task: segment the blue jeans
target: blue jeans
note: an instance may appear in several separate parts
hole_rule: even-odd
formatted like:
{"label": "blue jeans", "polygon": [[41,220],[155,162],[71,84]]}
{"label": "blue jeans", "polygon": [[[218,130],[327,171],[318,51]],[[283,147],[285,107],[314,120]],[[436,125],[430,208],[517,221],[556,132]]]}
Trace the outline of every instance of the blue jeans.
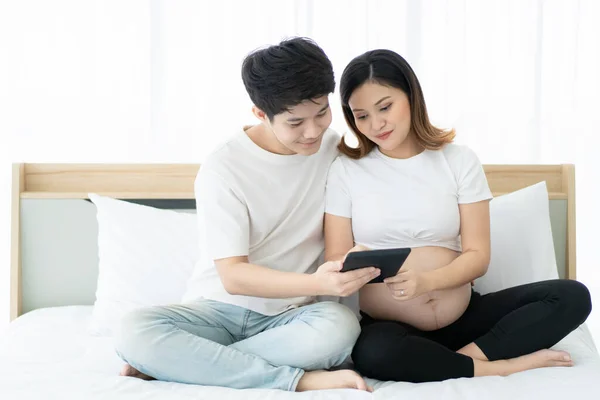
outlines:
{"label": "blue jeans", "polygon": [[116,350],[121,358],[139,371],[159,380],[201,385],[220,386],[239,389],[250,388],[269,388],[294,391],[305,370],[327,369],[339,365],[350,355],[360,331],[360,325],[354,313],[347,307],[334,302],[321,302],[290,310],[275,316],[267,316],[237,306],[210,300],[199,300],[188,304],[154,307],[137,310],[127,315],[123,320],[121,328],[115,339]]}

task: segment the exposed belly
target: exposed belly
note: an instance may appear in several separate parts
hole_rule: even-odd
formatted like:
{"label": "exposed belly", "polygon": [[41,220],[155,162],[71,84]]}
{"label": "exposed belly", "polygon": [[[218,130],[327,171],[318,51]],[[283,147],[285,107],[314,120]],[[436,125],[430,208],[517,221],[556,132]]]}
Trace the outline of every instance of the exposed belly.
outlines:
{"label": "exposed belly", "polygon": [[[394,300],[385,283],[365,285],[360,291],[359,296],[361,309],[372,317],[377,319],[394,320],[403,322],[425,331],[440,329],[456,321],[465,311],[470,301],[471,289],[470,283],[456,288],[434,291],[406,301]],[[459,253],[449,249],[440,247],[422,247],[413,249],[401,269],[408,268],[421,271],[428,271],[437,269],[446,265],[458,257]]]}

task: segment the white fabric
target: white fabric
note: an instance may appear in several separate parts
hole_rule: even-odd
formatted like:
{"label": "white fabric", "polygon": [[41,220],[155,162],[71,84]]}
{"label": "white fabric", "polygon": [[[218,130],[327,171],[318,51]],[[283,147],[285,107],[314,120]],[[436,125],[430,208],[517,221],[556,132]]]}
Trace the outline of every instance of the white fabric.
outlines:
{"label": "white fabric", "polygon": [[197,176],[195,187],[200,228],[201,257],[190,281],[183,301],[193,300],[201,297],[241,306],[266,315],[274,315],[294,306],[310,302],[314,299],[310,296],[281,299],[267,299],[248,296],[231,295],[226,292],[214,264],[214,260],[237,256],[248,256],[251,263],[287,272],[310,273],[315,271],[323,251],[323,218],[325,185],[328,170],[336,156],[339,137],[334,131],[328,130],[324,135],[319,152],[310,156],[273,154],[259,147],[242,130],[218,148],[203,164]]}
{"label": "white fabric", "polygon": [[529,371],[504,378],[494,377],[450,380],[444,382],[420,384],[368,381],[377,389],[373,394],[351,390],[336,390],[295,393],[271,390],[236,390],[214,387],[205,387],[166,382],[149,382],[117,376],[123,363],[114,352],[111,338],[92,336],[87,333],[87,326],[91,317],[91,306],[73,306],[37,310],[23,316],[10,325],[0,336],[0,398],[14,400],[81,400],[111,399],[116,400],[168,399],[172,400],[197,399],[283,400],[287,399],[318,400],[332,399],[357,400],[375,399],[432,400],[442,398],[446,400],[478,400],[535,399],[554,400],[575,399],[579,400],[596,399],[600,384],[600,359],[586,327],[582,326],[554,347],[569,351],[577,366],[570,368],[548,368]]}
{"label": "white fabric", "polygon": [[[60,162],[201,162],[220,140],[223,132],[232,132],[240,125],[255,121],[240,76],[241,59],[252,49],[293,35],[312,36],[332,59],[337,79],[351,58],[369,49],[389,48],[405,56],[419,77],[431,120],[440,127],[457,127],[458,141],[469,144],[485,164],[534,164],[575,163],[577,173],[577,276],[592,289],[596,309],[600,310],[600,270],[597,266],[597,231],[599,216],[600,175],[598,94],[600,90],[600,2],[596,0],[560,1],[384,1],[362,0],[330,1],[137,1],[105,0],[100,8],[95,1],[0,1],[0,77],[0,211],[0,260],[10,260],[10,162],[29,160]],[[10,268],[1,269],[0,280],[0,324],[8,321]],[[339,94],[332,95],[333,128],[343,133],[346,128],[339,103]],[[600,340],[600,312],[591,312]],[[269,21],[249,28],[246,21]]]}
{"label": "white fabric", "polygon": [[550,219],[548,194],[545,181],[531,186],[493,199],[490,203],[491,259],[487,273],[475,281],[475,290],[483,294],[500,290],[514,286],[544,280],[558,278],[557,268]]}
{"label": "white fabric", "polygon": [[97,208],[99,267],[98,283],[91,328],[96,334],[111,335],[124,313],[139,307],[179,302],[185,290],[186,283],[198,258],[198,241],[197,224],[195,215],[139,205],[90,193],[90,198]]}
{"label": "white fabric", "polygon": [[478,202],[492,198],[482,166],[474,152],[464,145],[449,144],[440,150],[426,150],[408,159],[396,159],[385,156],[377,148],[357,161],[341,155],[333,164],[328,177],[326,195],[326,213],[353,219],[352,226],[355,242],[373,249],[404,247],[441,246],[457,251],[461,250],[459,235],[460,219],[458,204]]}

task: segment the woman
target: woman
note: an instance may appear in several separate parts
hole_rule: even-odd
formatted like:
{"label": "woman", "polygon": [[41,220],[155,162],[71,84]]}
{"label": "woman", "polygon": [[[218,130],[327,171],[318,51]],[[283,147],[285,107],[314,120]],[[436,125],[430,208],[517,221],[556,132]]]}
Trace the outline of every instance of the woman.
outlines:
{"label": "woman", "polygon": [[357,250],[408,247],[413,250],[398,274],[382,283],[365,285],[359,292],[362,331],[352,354],[357,371],[375,379],[416,382],[437,381],[452,378],[508,374],[533,368],[574,365],[568,352],[547,350],[585,321],[591,310],[590,296],[586,287],[577,281],[556,280],[533,283],[482,296],[471,289],[471,282],[486,273],[490,258],[490,226],[489,201],[492,197],[483,169],[477,157],[469,148],[451,143],[456,133],[431,126],[419,82],[409,64],[400,55],[388,50],[374,50],[355,58],[344,70],[340,88],[345,119],[358,139],[358,148],[348,147],[343,140],[338,146],[342,154],[331,167],[327,185],[325,224],[327,260],[342,260],[348,252]]}

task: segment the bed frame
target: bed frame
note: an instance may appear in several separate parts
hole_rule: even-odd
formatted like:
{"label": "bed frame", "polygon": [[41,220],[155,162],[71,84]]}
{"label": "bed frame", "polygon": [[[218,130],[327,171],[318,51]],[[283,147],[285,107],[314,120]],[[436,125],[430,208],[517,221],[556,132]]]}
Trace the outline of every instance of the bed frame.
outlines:
{"label": "bed frame", "polygon": [[[30,310],[46,306],[78,304],[93,304],[93,287],[97,273],[97,257],[81,265],[75,260],[60,260],[60,266],[72,264],[69,270],[47,271],[55,266],[39,261],[56,256],[52,249],[95,245],[93,228],[82,228],[85,234],[79,234],[79,228],[85,224],[92,225],[94,219],[93,206],[86,202],[89,192],[137,202],[159,202],[163,208],[186,208],[181,206],[182,201],[193,204],[195,177],[199,168],[199,164],[14,164],[12,180],[11,273],[11,320]],[[559,273],[562,278],[576,279],[575,181],[574,166],[570,164],[556,165],[485,165],[484,169],[491,189],[495,197],[506,194],[545,180],[549,194],[551,220]],[[67,234],[55,236],[54,229],[62,224],[68,225]],[[64,283],[67,278],[71,279],[72,288]],[[84,280],[88,286],[78,289]],[[80,242],[80,236],[86,236],[85,242]],[[44,226],[36,230],[38,222]],[[41,248],[39,243],[46,243],[45,247]],[[42,236],[37,230],[46,232]],[[47,295],[39,297],[42,292]]]}

